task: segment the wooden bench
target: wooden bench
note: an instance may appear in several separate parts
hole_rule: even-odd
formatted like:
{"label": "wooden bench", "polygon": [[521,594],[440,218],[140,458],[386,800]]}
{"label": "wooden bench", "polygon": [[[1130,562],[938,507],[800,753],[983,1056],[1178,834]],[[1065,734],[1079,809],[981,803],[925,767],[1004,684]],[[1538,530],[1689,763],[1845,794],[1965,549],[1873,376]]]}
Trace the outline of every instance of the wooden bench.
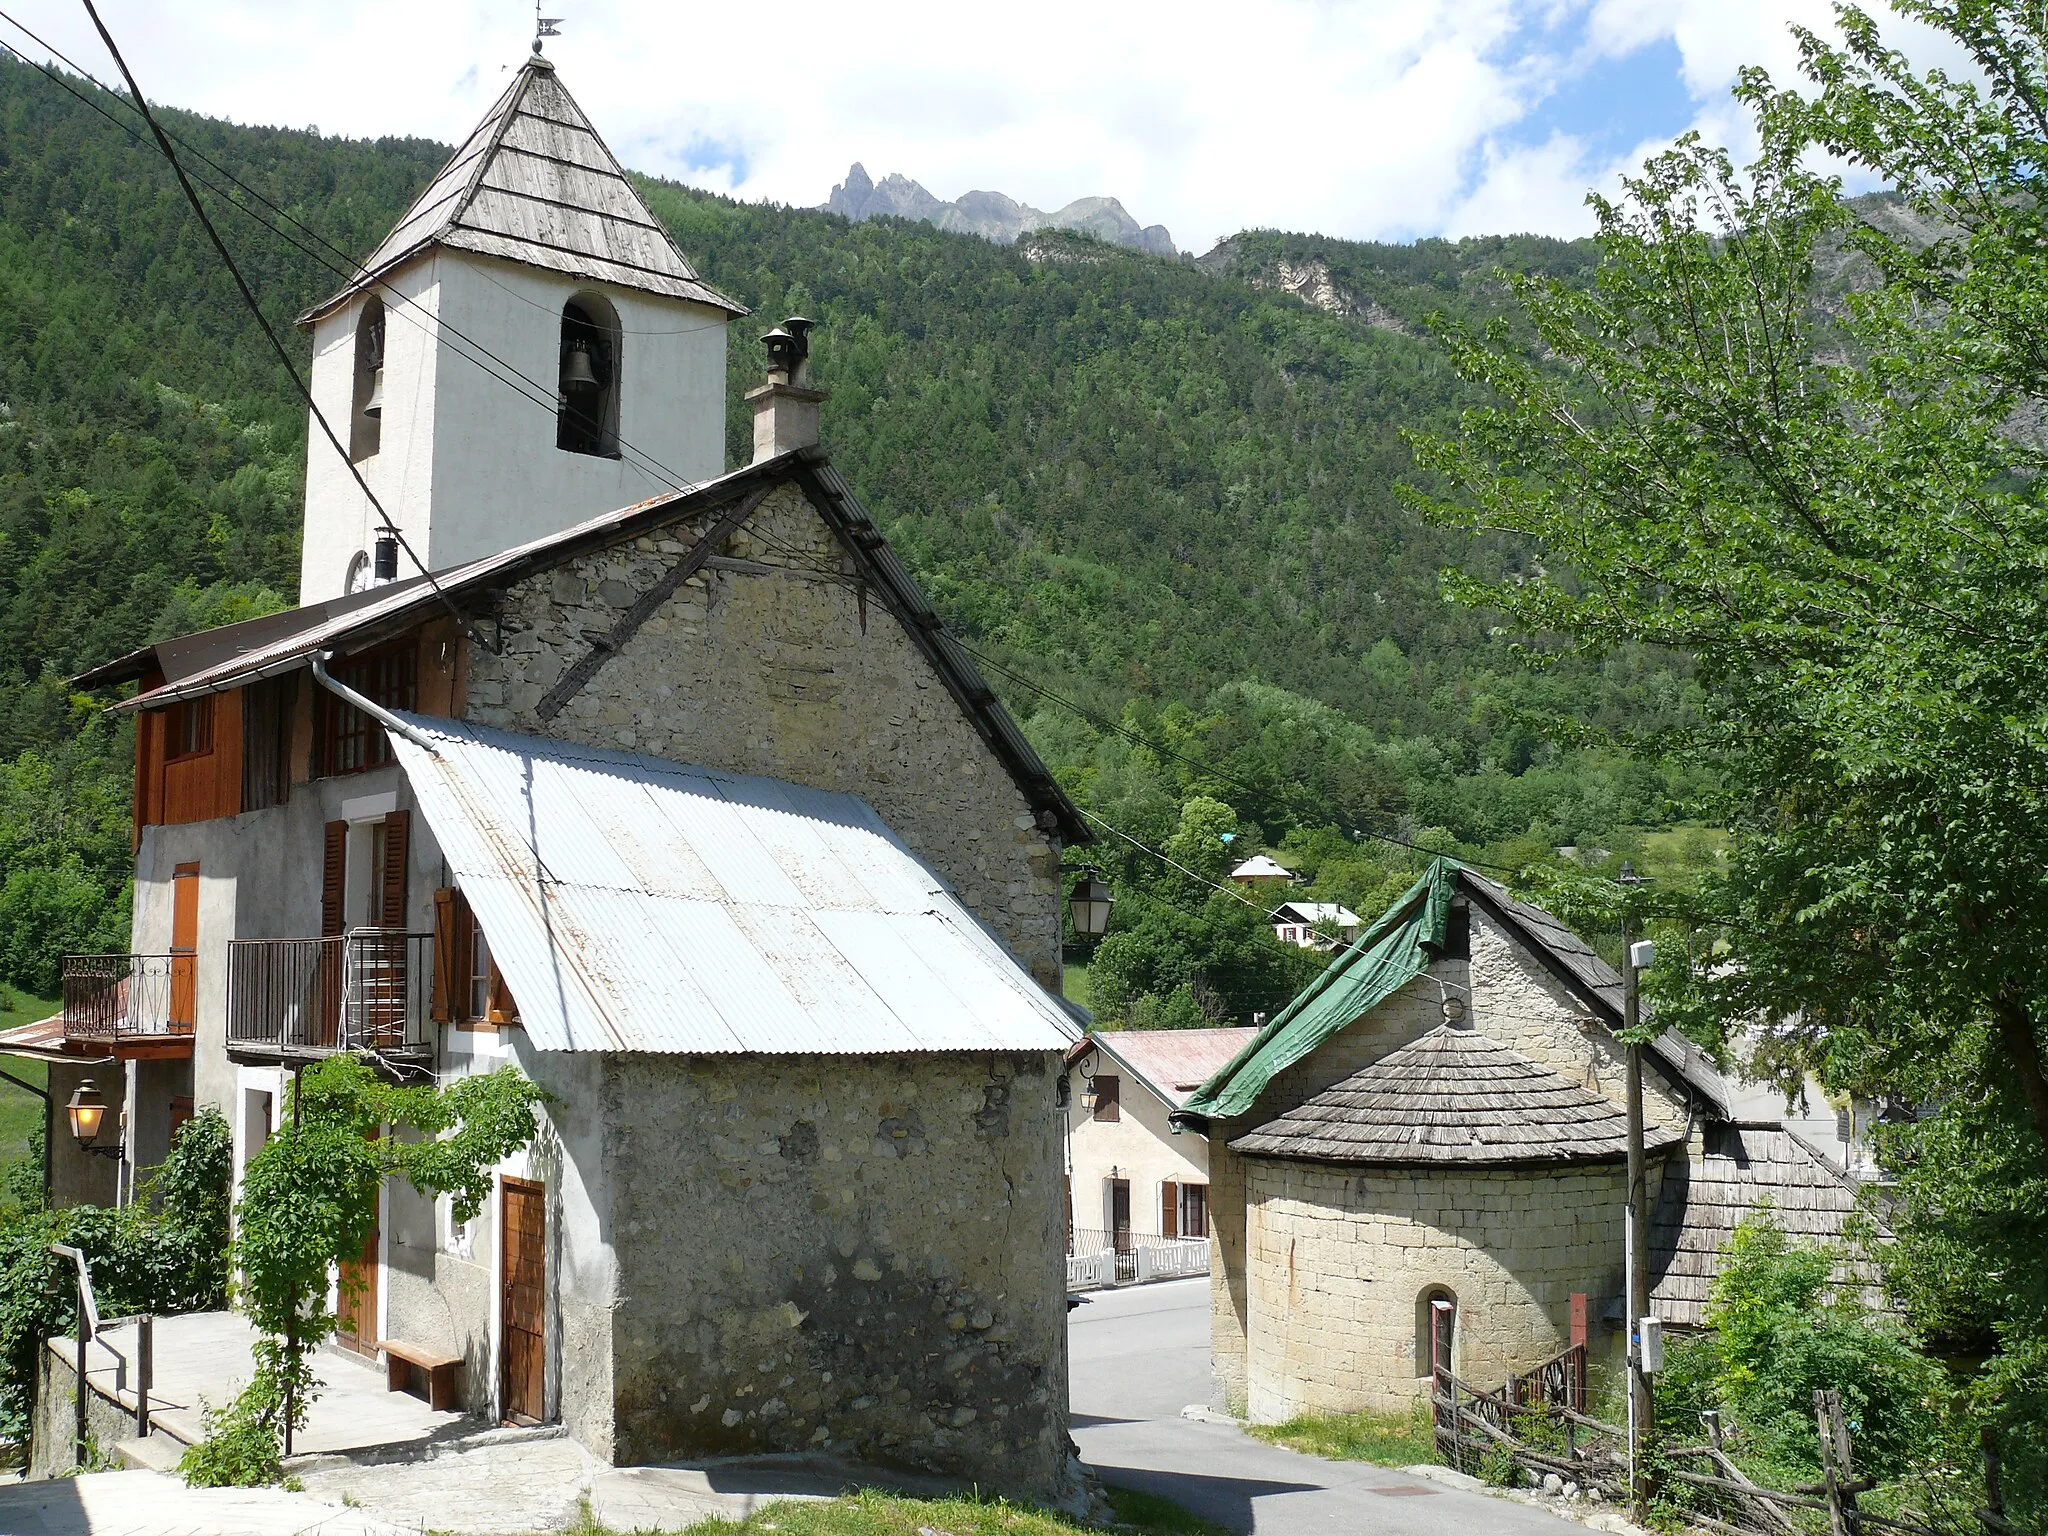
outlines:
{"label": "wooden bench", "polygon": [[[388,1390],[423,1395],[433,1410],[453,1410],[456,1405],[456,1372],[463,1362],[462,1357],[404,1341],[379,1340],[377,1346],[386,1356]],[[422,1394],[414,1390],[415,1371],[425,1378],[426,1392]]]}

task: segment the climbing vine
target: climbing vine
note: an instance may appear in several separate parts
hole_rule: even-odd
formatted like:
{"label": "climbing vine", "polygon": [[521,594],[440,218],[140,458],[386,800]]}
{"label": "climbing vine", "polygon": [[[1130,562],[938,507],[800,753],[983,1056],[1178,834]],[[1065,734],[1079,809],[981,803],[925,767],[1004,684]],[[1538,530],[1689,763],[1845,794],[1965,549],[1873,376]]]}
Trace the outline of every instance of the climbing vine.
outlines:
{"label": "climbing vine", "polygon": [[359,1255],[376,1222],[378,1194],[386,1178],[402,1177],[427,1198],[450,1195],[458,1222],[475,1217],[490,1196],[494,1166],[531,1144],[544,1092],[511,1066],[444,1085],[394,1085],[380,1078],[362,1058],[345,1054],[306,1068],[289,1097],[284,1123],[245,1168],[233,1249],[237,1297],[258,1332],[252,1379],[232,1408],[209,1418],[207,1438],[189,1450],[180,1468],[190,1483],[205,1485],[275,1480],[285,1427],[302,1428],[316,1388],[308,1357],[337,1327],[336,1313],[326,1305],[332,1268]]}

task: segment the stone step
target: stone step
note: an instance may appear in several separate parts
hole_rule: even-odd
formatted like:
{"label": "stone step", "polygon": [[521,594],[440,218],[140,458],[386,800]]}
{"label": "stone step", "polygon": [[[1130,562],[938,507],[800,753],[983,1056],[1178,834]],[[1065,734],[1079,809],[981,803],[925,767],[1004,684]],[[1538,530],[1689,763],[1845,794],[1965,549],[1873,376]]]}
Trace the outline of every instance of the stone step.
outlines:
{"label": "stone step", "polygon": [[186,1447],[184,1443],[167,1435],[158,1434],[145,1438],[136,1438],[118,1442],[114,1448],[115,1459],[126,1469],[174,1473]]}

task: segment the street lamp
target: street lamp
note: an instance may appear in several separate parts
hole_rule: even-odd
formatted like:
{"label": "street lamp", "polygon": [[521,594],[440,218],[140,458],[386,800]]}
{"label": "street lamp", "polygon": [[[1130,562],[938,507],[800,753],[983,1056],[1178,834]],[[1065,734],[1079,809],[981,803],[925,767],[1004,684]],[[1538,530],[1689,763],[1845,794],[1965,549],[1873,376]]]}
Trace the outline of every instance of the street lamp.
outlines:
{"label": "street lamp", "polygon": [[1069,897],[1069,909],[1076,934],[1086,938],[1099,938],[1105,933],[1115,898],[1110,888],[1097,871],[1091,868],[1080,870],[1083,878],[1076,883]]}
{"label": "street lamp", "polygon": [[67,1104],[66,1111],[71,1133],[81,1150],[87,1153],[114,1158],[121,1157],[124,1149],[120,1143],[108,1148],[96,1144],[108,1106],[92,1079],[88,1077],[81,1080]]}

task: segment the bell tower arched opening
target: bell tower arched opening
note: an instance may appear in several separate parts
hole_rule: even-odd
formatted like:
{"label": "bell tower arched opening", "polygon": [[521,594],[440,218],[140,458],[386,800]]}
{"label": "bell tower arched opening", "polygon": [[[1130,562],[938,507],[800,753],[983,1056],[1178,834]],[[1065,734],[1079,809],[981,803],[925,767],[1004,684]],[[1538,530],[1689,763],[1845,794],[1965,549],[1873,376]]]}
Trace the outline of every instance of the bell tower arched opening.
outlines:
{"label": "bell tower arched opening", "polygon": [[610,458],[619,458],[619,375],[621,332],[616,310],[602,295],[586,292],[575,295],[563,307],[560,326],[557,448],[564,451]]}
{"label": "bell tower arched opening", "polygon": [[1439,1373],[1453,1371],[1457,1303],[1454,1293],[1442,1286],[1431,1286],[1418,1295],[1416,1304],[1415,1373],[1418,1378],[1433,1377]]}
{"label": "bell tower arched opening", "polygon": [[349,445],[350,461],[359,462],[375,455],[381,449],[386,329],[385,309],[381,299],[372,294],[364,303],[355,331]]}

